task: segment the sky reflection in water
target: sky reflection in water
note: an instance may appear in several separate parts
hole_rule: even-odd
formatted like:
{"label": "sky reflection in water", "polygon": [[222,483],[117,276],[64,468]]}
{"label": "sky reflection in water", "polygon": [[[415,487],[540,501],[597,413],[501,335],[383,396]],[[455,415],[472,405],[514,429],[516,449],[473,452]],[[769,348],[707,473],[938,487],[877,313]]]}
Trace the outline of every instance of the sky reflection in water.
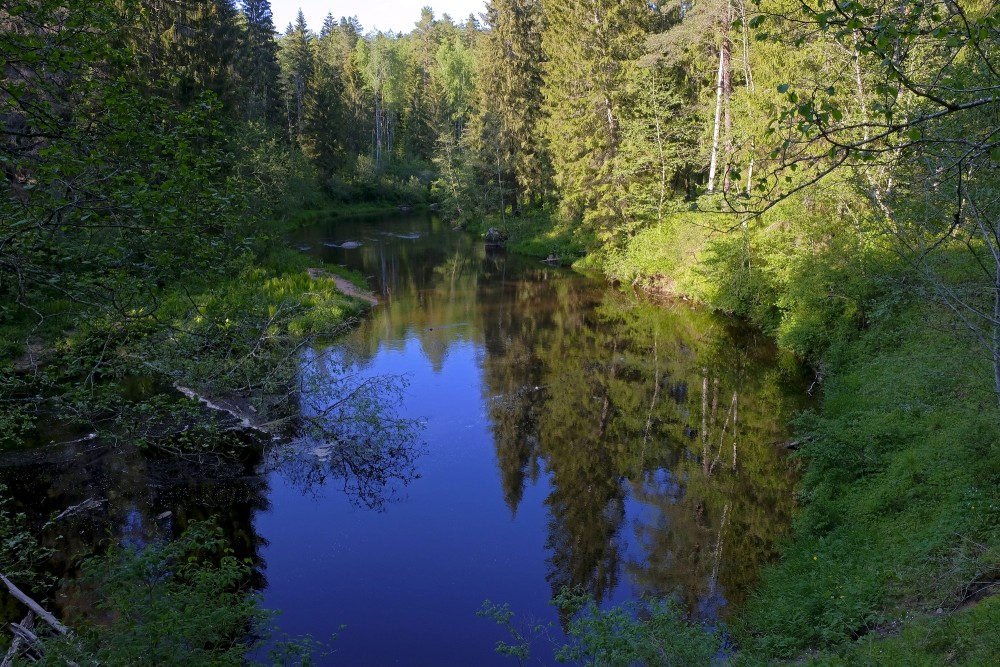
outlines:
{"label": "sky reflection in water", "polygon": [[[788,528],[794,475],[776,446],[800,393],[765,340],[684,305],[665,307],[633,301],[595,280],[514,256],[487,256],[480,243],[431,219],[409,217],[369,223],[340,221],[304,233],[298,242],[323,258],[364,272],[384,302],[349,338],[329,353],[363,377],[403,374],[408,381],[398,408],[401,417],[421,421],[420,447],[401,448],[404,464],[385,479],[385,503],[360,502],[344,474],[331,469],[311,483],[300,467],[280,465],[270,475],[270,510],[256,514],[254,529],[268,544],[260,551],[268,583],[265,605],[284,610],[278,624],[289,633],[326,638],[345,624],[325,663],[351,665],[459,665],[512,664],[491,651],[504,632],[475,613],[485,599],[508,603],[523,617],[560,623],[548,599],[564,585],[583,586],[604,603],[677,592],[697,615],[715,619],[740,602],[760,562],[774,556],[773,542]],[[363,244],[351,250],[323,245],[352,240]]]}

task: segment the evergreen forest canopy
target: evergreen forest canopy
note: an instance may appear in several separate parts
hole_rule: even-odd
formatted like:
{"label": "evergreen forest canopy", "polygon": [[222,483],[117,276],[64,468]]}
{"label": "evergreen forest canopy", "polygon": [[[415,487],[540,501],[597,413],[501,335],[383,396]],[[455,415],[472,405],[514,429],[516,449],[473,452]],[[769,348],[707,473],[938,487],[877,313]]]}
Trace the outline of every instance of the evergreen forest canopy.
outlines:
{"label": "evergreen forest canopy", "polygon": [[[275,422],[288,418],[289,403],[272,399],[292,378],[286,361],[306,336],[335,334],[360,309],[271,241],[303,211],[331,206],[435,204],[455,224],[494,224],[529,249],[587,263],[621,283],[690,297],[754,321],[812,364],[828,392],[823,414],[804,417],[807,505],[799,547],[803,556],[838,539],[843,554],[891,547],[892,521],[930,531],[907,553],[918,562],[960,562],[929,593],[912,583],[930,574],[916,567],[895,581],[849,560],[829,576],[857,587],[854,607],[788,582],[809,578],[791,565],[765,577],[761,604],[750,609],[754,651],[786,656],[868,634],[905,598],[915,608],[963,598],[979,581],[994,586],[998,566],[995,514],[958,520],[958,507],[999,507],[996,438],[1000,374],[1000,6],[990,0],[703,1],[656,4],[634,0],[490,0],[484,14],[457,21],[425,7],[407,34],[366,32],[355,18],[329,16],[318,29],[299,17],[278,34],[268,0],[13,0],[0,9],[0,159],[4,175],[0,209],[0,446],[22,448],[49,414],[126,442],[191,457],[179,406],[125,395],[121,388],[138,375],[212,394],[242,393]],[[855,483],[910,492],[909,505],[878,494],[852,505],[841,488]],[[885,517],[884,543],[871,548],[850,526]],[[813,605],[810,614],[765,603],[778,595]],[[936,440],[957,444],[943,463],[934,448],[906,449]],[[236,446],[221,437],[207,447],[218,454]],[[859,398],[850,386],[872,387],[876,377],[881,389]],[[924,467],[946,472],[928,487]],[[976,544],[958,549],[939,532]]]}

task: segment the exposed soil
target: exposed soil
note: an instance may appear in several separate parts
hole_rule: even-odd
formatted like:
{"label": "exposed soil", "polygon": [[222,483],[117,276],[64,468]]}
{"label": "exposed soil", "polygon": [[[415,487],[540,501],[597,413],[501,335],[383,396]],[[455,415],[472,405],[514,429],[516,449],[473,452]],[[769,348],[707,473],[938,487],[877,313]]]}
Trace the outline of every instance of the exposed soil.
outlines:
{"label": "exposed soil", "polygon": [[339,291],[346,295],[369,303],[373,306],[378,305],[378,298],[372,293],[361,289],[346,279],[323,269],[317,268],[311,268],[306,270],[312,279],[323,278],[332,279]]}

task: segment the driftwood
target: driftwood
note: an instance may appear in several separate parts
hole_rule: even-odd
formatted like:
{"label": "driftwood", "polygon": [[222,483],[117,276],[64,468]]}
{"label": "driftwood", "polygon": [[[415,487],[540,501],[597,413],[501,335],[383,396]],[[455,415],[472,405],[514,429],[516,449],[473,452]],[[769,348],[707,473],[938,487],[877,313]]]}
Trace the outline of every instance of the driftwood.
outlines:
{"label": "driftwood", "polygon": [[[39,617],[60,634],[66,636],[72,636],[73,632],[31,598],[14,585],[5,575],[0,574],[0,579],[7,587],[11,595],[29,608],[29,612],[21,623],[10,623],[10,628],[14,636],[8,652],[1,663],[0,667],[9,667],[18,656],[25,650],[33,646],[37,653],[42,651],[42,647],[39,637],[35,631],[34,618]],[[67,660],[65,664],[69,667],[80,667],[75,661]]]}
{"label": "driftwood", "polygon": [[0,574],[0,580],[5,584],[12,596],[27,606],[36,615],[61,634],[66,635],[71,634],[71,631],[57,619],[54,615],[47,611],[31,598],[14,585],[5,575]]}
{"label": "driftwood", "polygon": [[99,508],[104,503],[108,501],[105,499],[96,500],[92,498],[88,498],[80,503],[69,507],[54,518],[58,521],[77,513]]}
{"label": "driftwood", "polygon": [[263,433],[268,433],[267,429],[256,423],[237,406],[224,404],[222,400],[214,401],[188,388],[175,383],[174,388],[186,397],[192,400],[195,400],[204,405],[209,409],[227,414],[238,422],[237,428],[249,430],[254,430]]}
{"label": "driftwood", "polygon": [[33,630],[34,626],[34,613],[30,610],[20,624],[12,624],[12,631],[14,635],[9,649],[0,665],[0,667],[10,667],[25,647],[25,638],[19,633],[17,628]]}
{"label": "driftwood", "polygon": [[27,627],[23,624],[15,623],[11,623],[10,626],[15,636],[15,638],[32,645],[39,644],[39,637],[34,633],[34,627]]}

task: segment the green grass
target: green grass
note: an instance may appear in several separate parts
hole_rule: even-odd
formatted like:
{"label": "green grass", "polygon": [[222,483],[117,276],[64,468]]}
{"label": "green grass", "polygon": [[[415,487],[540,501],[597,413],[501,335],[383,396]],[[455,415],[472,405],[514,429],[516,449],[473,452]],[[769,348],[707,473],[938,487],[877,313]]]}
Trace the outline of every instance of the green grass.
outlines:
{"label": "green grass", "polygon": [[[980,641],[966,631],[985,615],[996,618],[995,604],[951,617],[966,594],[1000,575],[1000,455],[996,406],[986,365],[975,360],[980,351],[950,329],[945,314],[925,305],[913,307],[837,350],[820,414],[803,414],[797,425],[800,437],[809,438],[801,453],[808,465],[801,489],[803,508],[780,563],[764,572],[759,588],[736,623],[744,664],[761,664],[818,650],[817,664],[974,664],[997,640]],[[934,658],[968,655],[971,662],[937,662]],[[890,652],[898,662],[878,662],[880,651]],[[920,627],[935,638],[932,645],[921,639]],[[923,618],[938,609],[944,610],[943,617]]]}
{"label": "green grass", "polygon": [[993,596],[971,607],[952,613],[934,613],[909,620],[898,633],[883,637],[877,634],[846,646],[834,653],[812,658],[805,664],[817,666],[839,665],[864,666],[905,665],[909,667],[940,667],[946,665],[963,665],[971,667],[986,667],[996,665],[1000,656],[1000,598]]}

